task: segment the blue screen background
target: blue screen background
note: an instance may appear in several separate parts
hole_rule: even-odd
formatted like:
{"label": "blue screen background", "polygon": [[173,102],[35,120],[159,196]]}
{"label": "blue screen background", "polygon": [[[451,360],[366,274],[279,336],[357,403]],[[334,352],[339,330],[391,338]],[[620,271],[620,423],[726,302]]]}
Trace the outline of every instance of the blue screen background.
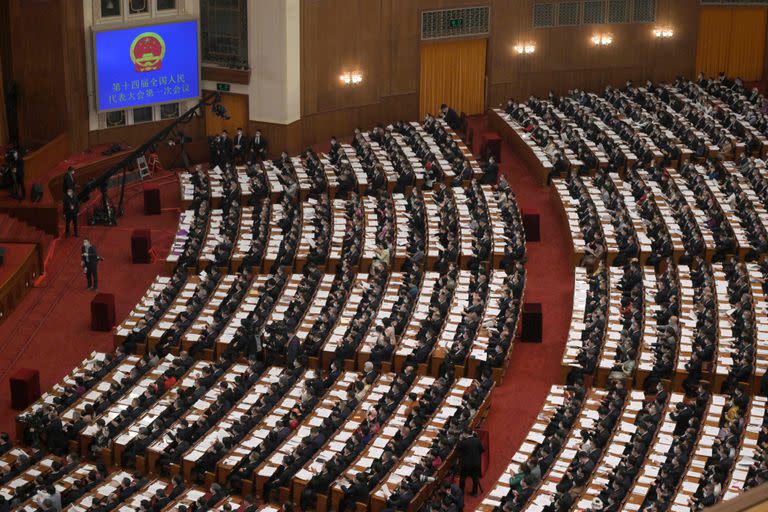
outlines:
{"label": "blue screen background", "polygon": [[[95,33],[95,47],[97,82],[97,101],[99,110],[112,110],[158,103],[174,102],[199,97],[199,70],[197,21],[186,21],[171,23],[100,32]],[[142,72],[136,71],[131,56],[131,45],[136,37],[145,32],[155,32],[165,41],[165,53],[160,69]]]}

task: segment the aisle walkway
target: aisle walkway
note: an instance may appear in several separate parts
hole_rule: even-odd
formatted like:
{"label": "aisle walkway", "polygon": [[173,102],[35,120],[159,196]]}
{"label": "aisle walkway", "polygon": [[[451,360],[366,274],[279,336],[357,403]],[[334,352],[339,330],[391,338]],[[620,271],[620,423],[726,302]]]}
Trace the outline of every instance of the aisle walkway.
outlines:
{"label": "aisle walkway", "polygon": [[[561,222],[559,205],[551,194],[551,190],[537,185],[525,166],[508,145],[502,144],[501,169],[518,197],[520,208],[538,211],[541,221],[541,242],[528,244],[527,280],[524,301],[542,303],[544,323],[542,344],[534,344],[515,342],[510,364],[503,384],[496,389],[490,412],[482,428],[490,432],[490,464],[482,483],[485,493],[489,492],[519,446],[536,418],[551,385],[560,381],[560,362],[570,321],[573,291],[573,270],[570,265],[569,234]],[[465,509],[471,511],[482,498],[479,494],[475,499],[468,496]],[[485,127],[485,118],[471,118],[474,127]],[[475,137],[476,147],[472,148],[473,154],[480,155],[479,137]]]}
{"label": "aisle walkway", "polygon": [[119,221],[117,227],[81,226],[79,238],[62,238],[55,240],[49,257],[45,279],[28,293],[21,303],[0,326],[0,431],[12,432],[15,411],[10,408],[9,376],[19,368],[34,368],[40,371],[41,392],[48,389],[81,362],[92,350],[112,350],[112,333],[90,331],[90,301],[96,293],[86,289],[85,278],[80,266],[80,248],[84,237],[89,238],[104,260],[99,266],[99,292],[115,293],[116,317],[118,322],[125,317],[161,269],[161,262],[133,266],[130,261],[130,237],[134,228],[150,229],[154,246],[161,256],[166,253],[177,228],[179,198],[178,181],[166,178],[159,179],[164,210],[160,216],[144,216],[141,183],[126,189],[126,213]]}

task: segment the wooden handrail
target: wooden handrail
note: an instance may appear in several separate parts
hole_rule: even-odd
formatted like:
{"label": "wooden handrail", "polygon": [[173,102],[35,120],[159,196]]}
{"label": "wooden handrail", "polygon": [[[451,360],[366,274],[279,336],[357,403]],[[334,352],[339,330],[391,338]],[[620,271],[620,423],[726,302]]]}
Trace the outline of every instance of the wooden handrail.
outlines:
{"label": "wooden handrail", "polygon": [[739,496],[731,500],[725,501],[707,509],[708,512],[755,512],[768,510],[768,484],[763,484],[750,490]]}

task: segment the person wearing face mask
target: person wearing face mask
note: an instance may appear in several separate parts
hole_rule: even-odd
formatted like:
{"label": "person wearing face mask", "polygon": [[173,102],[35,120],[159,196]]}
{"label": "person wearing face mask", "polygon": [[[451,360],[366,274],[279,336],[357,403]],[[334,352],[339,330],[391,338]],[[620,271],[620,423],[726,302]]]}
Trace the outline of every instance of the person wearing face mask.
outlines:
{"label": "person wearing face mask", "polygon": [[227,130],[222,130],[218,142],[218,146],[219,164],[223,166],[225,164],[229,163],[232,157],[233,146],[232,141],[228,134]]}
{"label": "person wearing face mask", "polygon": [[82,246],[81,262],[87,281],[88,289],[96,290],[98,286],[98,281],[97,268],[98,262],[103,259],[98,256],[95,246],[91,244],[89,240],[85,239]]}
{"label": "person wearing face mask", "polygon": [[243,161],[245,155],[246,145],[247,139],[241,127],[238,127],[233,142],[233,155],[237,163],[239,163]]}
{"label": "person wearing face mask", "polygon": [[252,141],[251,146],[251,151],[252,155],[255,160],[263,160],[267,159],[267,140],[262,134],[260,130],[257,130]]}

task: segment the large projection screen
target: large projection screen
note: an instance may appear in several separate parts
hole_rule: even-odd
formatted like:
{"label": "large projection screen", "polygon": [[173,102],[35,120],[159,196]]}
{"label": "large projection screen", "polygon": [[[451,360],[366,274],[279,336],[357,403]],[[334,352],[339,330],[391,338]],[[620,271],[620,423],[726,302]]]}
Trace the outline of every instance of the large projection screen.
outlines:
{"label": "large projection screen", "polygon": [[115,29],[101,29],[94,32],[94,49],[96,92],[96,107],[98,111],[109,111],[192,99],[200,97],[199,29],[197,20],[186,20]]}

